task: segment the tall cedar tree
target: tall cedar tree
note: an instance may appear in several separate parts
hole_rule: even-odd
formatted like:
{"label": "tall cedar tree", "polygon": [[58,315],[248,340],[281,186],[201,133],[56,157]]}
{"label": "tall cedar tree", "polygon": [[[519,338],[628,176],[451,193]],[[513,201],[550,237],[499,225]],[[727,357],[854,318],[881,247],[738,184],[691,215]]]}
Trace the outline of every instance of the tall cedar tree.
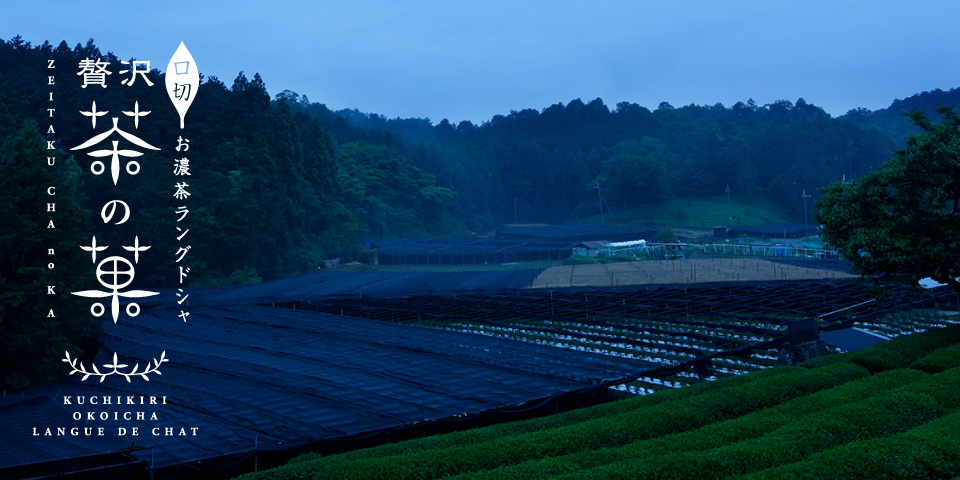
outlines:
{"label": "tall cedar tree", "polygon": [[[5,390],[19,390],[55,379],[65,373],[61,360],[68,349],[75,358],[81,347],[91,350],[98,326],[80,299],[69,294],[68,288],[86,284],[90,269],[83,260],[90,258],[67,254],[90,241],[83,234],[90,229],[83,222],[90,215],[80,207],[76,194],[81,171],[72,158],[60,152],[49,153],[34,121],[27,120],[19,132],[6,138],[0,150],[0,221],[4,227],[0,236],[0,367],[0,385]],[[54,167],[47,166],[46,159],[49,155],[57,159]],[[47,202],[55,202],[55,212],[47,212]],[[48,196],[46,186],[55,186],[54,196]],[[55,256],[48,255],[48,249],[54,249]],[[48,286],[53,288],[54,295],[48,294]]]}

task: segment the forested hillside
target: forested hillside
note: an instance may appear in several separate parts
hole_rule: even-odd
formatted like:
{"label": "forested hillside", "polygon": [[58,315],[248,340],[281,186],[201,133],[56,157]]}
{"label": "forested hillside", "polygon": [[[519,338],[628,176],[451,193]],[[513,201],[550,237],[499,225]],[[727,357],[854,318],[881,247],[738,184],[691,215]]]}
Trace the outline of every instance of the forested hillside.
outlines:
{"label": "forested hillside", "polygon": [[[451,210],[457,193],[438,184],[435,176],[417,165],[392,134],[364,132],[344,124],[337,132],[349,141],[335,144],[316,118],[292,110],[286,101],[272,101],[260,76],[240,73],[229,85],[213,77],[203,78],[183,130],[163,87],[165,81],[157,69],[147,75],[154,87],[142,80],[131,86],[120,85],[121,58],[90,43],[71,48],[65,43],[33,46],[18,37],[0,44],[0,191],[2,232],[0,239],[0,388],[15,391],[60,377],[64,371],[58,359],[65,350],[95,353],[98,321],[87,313],[89,305],[64,292],[89,283],[90,255],[79,248],[89,244],[102,206],[121,195],[132,211],[129,222],[111,227],[110,234],[130,241],[137,237],[152,249],[138,261],[138,287],[171,289],[179,284],[170,262],[177,249],[175,209],[184,203],[173,197],[173,184],[182,178],[189,186],[191,219],[187,244],[191,247],[190,280],[193,287],[261,281],[314,270],[324,257],[358,251],[368,236],[416,236],[463,231]],[[122,129],[161,149],[143,151],[138,175],[123,175],[116,186],[108,175],[90,174],[94,158],[69,151],[107,128],[116,116]],[[82,88],[78,65],[82,59],[101,59],[109,65],[108,87]],[[188,157],[190,176],[174,177],[175,158]],[[178,155],[173,149],[180,134],[190,139],[190,150]],[[46,289],[52,282],[56,290],[56,317],[48,314],[51,298]],[[147,112],[136,127],[125,111]],[[111,112],[94,126],[90,111]],[[55,269],[47,269],[51,247],[58,253]],[[48,185],[56,185],[56,198],[46,195]],[[57,166],[48,168],[45,158],[53,155]],[[46,151],[46,142],[55,142],[57,152]],[[48,201],[56,201],[54,212],[47,211]],[[57,76],[54,86],[46,82],[50,74]],[[51,59],[57,70],[47,70]],[[48,108],[56,108],[52,120]]]}
{"label": "forested hillside", "polygon": [[599,212],[596,187],[599,183],[606,213],[670,199],[722,195],[728,184],[736,198],[776,204],[800,218],[802,190],[811,192],[834,181],[859,174],[886,161],[895,146],[892,141],[874,130],[860,128],[848,121],[832,118],[820,108],[799,99],[795,104],[784,100],[760,107],[751,101],[727,107],[722,105],[674,107],[664,102],[654,111],[625,101],[610,109],[600,98],[584,103],[578,99],[538,111],[530,109],[497,116],[479,126],[465,121],[455,125],[444,119],[435,125],[425,119],[390,119],[353,110],[334,112],[287,91],[284,98],[299,99],[298,106],[333,129],[344,120],[368,131],[389,131],[410,144],[425,146],[429,168],[438,168],[437,176],[452,185],[469,226],[476,229],[487,212],[498,222],[536,222],[569,223]]}
{"label": "forested hillside", "polygon": [[915,109],[922,110],[933,123],[938,123],[943,116],[936,110],[939,105],[951,105],[960,106],[960,88],[956,88],[946,91],[936,89],[919,93],[903,99],[894,100],[888,108],[872,111],[862,108],[850,110],[846,115],[840,117],[866,129],[875,130],[894,141],[898,149],[906,146],[906,137],[913,134],[920,133],[921,129],[914,124],[906,114]]}
{"label": "forested hillside", "polygon": [[[845,177],[851,178],[885,161],[895,147],[894,128],[875,127],[887,111],[852,113],[838,119],[802,99],[760,106],[751,101],[732,105],[674,107],[663,102],[655,111],[624,101],[611,108],[598,99],[585,103],[578,99],[537,110],[529,109],[496,116],[482,123],[395,119],[350,110],[334,111],[286,89],[271,99],[264,78],[241,73],[229,83],[213,77],[204,78],[191,111],[188,131],[193,140],[193,179],[200,222],[191,233],[203,264],[199,284],[215,284],[273,278],[313,269],[323,257],[358,250],[368,239],[483,234],[500,223],[523,222],[573,223],[597,215],[602,195],[604,213],[624,212],[670,200],[722,196],[728,184],[734,200],[774,206],[799,221],[802,212],[801,191],[816,195],[816,189]],[[120,58],[93,45],[32,45],[17,37],[0,45],[0,132],[9,139],[29,118],[44,126],[46,111],[45,59],[54,59],[64,73],[73,73],[82,58],[100,58],[118,65]],[[177,137],[176,115],[161,89],[118,87],[97,104],[100,110],[129,110],[135,101],[154,111],[142,133],[147,142]],[[172,161],[162,154],[146,153],[134,195],[143,212],[129,227],[130,232],[164,231],[168,192],[147,180],[165,175]],[[90,119],[80,114],[98,96],[90,89],[80,89],[80,77],[70,74],[57,87],[57,139],[62,147],[82,143],[90,130]],[[102,204],[109,192],[88,175],[79,175],[75,198],[84,206]],[[931,107],[941,99],[932,93],[902,101],[903,106]],[[74,158],[81,169],[89,168],[90,158]],[[151,75],[156,83],[164,81],[156,69]],[[14,180],[21,171],[7,167]],[[156,285],[169,279],[150,278]]]}
{"label": "forested hillside", "polygon": [[[107,176],[88,175],[92,159],[68,150],[90,138],[91,118],[80,113],[93,107],[116,116],[135,107],[150,111],[137,135],[165,151],[147,151],[139,160],[142,172],[124,180],[124,198],[137,213],[114,233],[151,239],[155,252],[175,252],[172,182],[172,140],[182,133],[191,139],[191,245],[194,258],[192,286],[253,282],[314,270],[324,257],[353,257],[367,239],[483,235],[500,223],[593,221],[602,195],[604,212],[626,212],[641,206],[648,211],[664,201],[722,196],[728,184],[736,202],[773,206],[800,220],[800,195],[882,164],[909,129],[896,112],[913,106],[928,110],[957,96],[957,90],[931,92],[909,98],[877,113],[858,110],[838,119],[801,99],[760,106],[751,101],[732,105],[674,107],[664,102],[654,111],[625,101],[611,108],[598,99],[585,103],[579,100],[499,115],[480,124],[419,119],[391,119],[354,110],[333,111],[287,89],[271,98],[263,78],[240,73],[230,82],[204,77],[183,132],[163,88],[121,87],[119,75],[109,78],[109,96],[98,88],[82,89],[78,65],[82,59],[102,59],[119,71],[121,57],[88,42],[71,47],[65,43],[32,45],[19,37],[0,43],[0,164],[2,179],[0,282],[5,286],[0,311],[3,330],[3,364],[11,367],[43,347],[58,352],[72,344],[90,342],[97,330],[90,322],[65,323],[72,308],[64,304],[62,317],[29,324],[21,320],[43,318],[40,299],[46,247],[66,252],[88,243],[94,214],[115,192]],[[139,280],[144,288],[175,286],[175,271],[160,264],[168,255],[145,255]],[[55,374],[55,366],[37,364],[2,372],[5,387],[17,389]],[[58,184],[56,237],[48,238],[41,184]],[[54,279],[61,285],[75,285],[82,269],[70,267],[81,255],[63,259]],[[60,170],[43,169],[44,141],[56,141]],[[55,133],[48,132],[49,89],[55,96]],[[57,85],[46,85],[48,59],[57,63]],[[156,85],[165,82],[156,68],[148,76]],[[155,67],[167,59],[152,59]]]}
{"label": "forested hillside", "polygon": [[[214,77],[204,78],[193,105],[184,135],[190,137],[190,195],[196,206],[197,223],[191,227],[191,244],[200,262],[198,284],[214,284],[260,278],[269,279],[314,269],[327,252],[359,248],[364,238],[462,233],[456,217],[448,213],[457,192],[439,185],[435,176],[421,168],[416,152],[408,152],[391,133],[368,133],[345,124],[336,131],[342,141],[335,144],[317,119],[291,109],[286,101],[271,101],[264,82],[258,74],[249,79],[242,71],[229,85]],[[81,115],[96,100],[98,111],[109,111],[127,121],[119,112],[132,110],[135,102],[152,113],[144,118],[136,133],[150,144],[163,146],[167,153],[148,152],[138,159],[144,170],[124,185],[125,198],[138,213],[125,227],[141,236],[172,230],[170,212],[173,157],[170,141],[180,135],[178,118],[162,87],[121,87],[118,80],[105,97],[99,88],[82,89],[77,72],[80,59],[100,58],[117,67],[121,61],[114,53],[100,51],[92,42],[71,48],[65,44],[32,46],[17,38],[0,46],[0,133],[11,138],[28,121],[34,121],[37,143],[50,121],[47,117],[46,59],[54,59],[60,74],[54,87],[56,133],[45,135],[72,158],[68,149],[88,139],[91,131],[91,117]],[[75,196],[86,206],[103,204],[114,191],[106,178],[78,175]],[[22,168],[6,162],[3,175],[27,185],[37,184]],[[175,249],[173,237],[156,234],[159,250]],[[73,160],[86,172],[93,158],[79,155]],[[156,69],[149,76],[156,85],[165,82]],[[170,279],[148,278],[156,286]],[[162,272],[171,269],[143,268],[147,271]]]}

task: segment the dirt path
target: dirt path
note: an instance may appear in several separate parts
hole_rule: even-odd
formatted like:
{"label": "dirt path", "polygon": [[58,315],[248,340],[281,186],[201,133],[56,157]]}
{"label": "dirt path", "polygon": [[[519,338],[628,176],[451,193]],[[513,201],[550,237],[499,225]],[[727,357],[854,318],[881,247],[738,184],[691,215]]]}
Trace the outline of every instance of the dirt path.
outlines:
{"label": "dirt path", "polygon": [[721,259],[667,260],[553,267],[544,271],[532,283],[531,288],[582,286],[611,286],[645,284],[673,284],[738,281],[806,280],[815,279],[839,279],[856,277],[848,273],[783,264],[762,259],[748,258],[726,258]]}

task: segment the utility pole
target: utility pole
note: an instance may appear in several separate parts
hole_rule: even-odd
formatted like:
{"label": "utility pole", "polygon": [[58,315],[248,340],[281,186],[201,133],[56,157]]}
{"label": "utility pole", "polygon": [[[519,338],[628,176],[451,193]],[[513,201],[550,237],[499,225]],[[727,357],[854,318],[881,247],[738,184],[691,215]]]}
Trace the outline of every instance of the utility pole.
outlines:
{"label": "utility pole", "polygon": [[804,188],[802,195],[803,200],[804,204],[804,219],[805,233],[805,237],[809,236],[808,231],[807,208],[807,203],[806,199],[811,197],[811,195],[806,194]]}
{"label": "utility pole", "polygon": [[594,187],[598,192],[598,197],[600,208],[600,210],[601,224],[604,225],[603,210],[602,198],[600,188],[599,182],[597,182],[595,187]]}
{"label": "utility pole", "polygon": [[730,198],[731,191],[728,183],[726,186],[725,193],[727,194],[728,200],[728,214],[729,216],[728,225],[732,223],[732,206]]}

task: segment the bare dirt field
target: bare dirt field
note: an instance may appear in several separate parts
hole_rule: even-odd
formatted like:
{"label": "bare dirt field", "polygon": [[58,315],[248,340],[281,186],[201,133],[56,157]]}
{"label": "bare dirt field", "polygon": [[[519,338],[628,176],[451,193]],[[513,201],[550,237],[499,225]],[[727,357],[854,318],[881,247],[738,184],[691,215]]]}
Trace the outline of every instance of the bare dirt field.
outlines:
{"label": "bare dirt field", "polygon": [[552,267],[542,272],[531,284],[531,288],[583,286],[594,286],[598,287],[645,284],[676,284],[712,282],[835,279],[854,278],[848,273],[826,269],[810,268],[754,258],[726,258],[716,259],[645,261]]}

